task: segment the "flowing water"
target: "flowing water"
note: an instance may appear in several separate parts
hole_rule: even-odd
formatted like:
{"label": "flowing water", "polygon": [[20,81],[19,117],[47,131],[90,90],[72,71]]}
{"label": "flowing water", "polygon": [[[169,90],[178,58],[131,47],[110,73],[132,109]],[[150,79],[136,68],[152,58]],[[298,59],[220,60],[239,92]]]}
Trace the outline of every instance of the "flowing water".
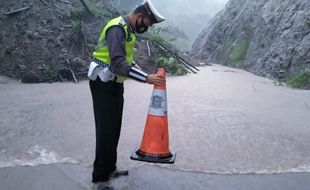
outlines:
{"label": "flowing water", "polygon": [[[170,145],[171,152],[177,152],[176,164],[170,165],[160,165],[167,168],[212,173],[236,173],[240,174],[253,173],[310,172],[310,91],[292,89],[278,85],[274,81],[256,76],[250,73],[236,69],[215,65],[208,67],[201,68],[199,74],[180,77],[168,77],[167,82],[168,110]],[[78,163],[84,165],[92,165],[94,157],[94,123],[91,98],[87,80],[79,84],[67,83],[39,84],[24,84],[14,83],[0,84],[0,167],[11,167],[25,165],[34,165],[56,163]],[[133,161],[129,159],[132,152],[140,145],[153,86],[133,81],[125,81],[125,100],[122,131],[118,151],[118,167],[130,169],[138,167],[147,163]]]}

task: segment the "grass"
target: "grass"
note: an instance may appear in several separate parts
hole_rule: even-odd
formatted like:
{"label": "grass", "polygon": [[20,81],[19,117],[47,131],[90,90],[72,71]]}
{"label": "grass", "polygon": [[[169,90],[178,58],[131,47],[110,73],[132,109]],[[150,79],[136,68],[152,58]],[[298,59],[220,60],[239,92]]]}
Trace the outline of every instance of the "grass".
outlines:
{"label": "grass", "polygon": [[309,88],[310,86],[310,71],[303,71],[301,72],[297,75],[293,77],[291,77],[286,81],[288,85],[289,86],[293,88],[298,88],[302,89]]}
{"label": "grass", "polygon": [[241,67],[244,64],[241,64],[243,61],[246,55],[248,47],[249,46],[248,41],[244,40],[241,40],[234,44],[229,55],[229,59],[237,64],[237,66]]}

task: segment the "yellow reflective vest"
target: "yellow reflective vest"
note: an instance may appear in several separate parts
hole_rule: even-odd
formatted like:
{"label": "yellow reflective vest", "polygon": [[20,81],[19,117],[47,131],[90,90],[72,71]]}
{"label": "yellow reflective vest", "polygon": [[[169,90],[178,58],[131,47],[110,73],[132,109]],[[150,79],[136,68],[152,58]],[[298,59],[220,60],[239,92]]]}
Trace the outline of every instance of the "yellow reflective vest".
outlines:
{"label": "yellow reflective vest", "polygon": [[[132,65],[133,60],[135,52],[134,47],[136,39],[135,33],[131,32],[127,23],[122,16],[120,16],[109,21],[103,28],[98,41],[98,44],[94,53],[93,54],[94,57],[99,60],[107,64],[111,64],[111,60],[109,51],[107,47],[106,38],[106,33],[109,28],[113,26],[121,26],[124,30],[126,35],[125,39],[125,48],[126,60],[129,65]],[[128,78],[126,77],[117,75],[117,82],[121,83],[122,82]]]}

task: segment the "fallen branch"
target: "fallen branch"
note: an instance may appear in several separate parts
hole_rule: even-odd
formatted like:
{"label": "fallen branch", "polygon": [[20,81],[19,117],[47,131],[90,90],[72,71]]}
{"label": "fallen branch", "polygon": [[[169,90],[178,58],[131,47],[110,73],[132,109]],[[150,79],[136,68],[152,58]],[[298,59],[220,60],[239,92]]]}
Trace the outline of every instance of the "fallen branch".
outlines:
{"label": "fallen branch", "polygon": [[64,0],[56,0],[59,2],[67,4],[72,5],[72,3],[68,1]]}
{"label": "fallen branch", "polygon": [[31,8],[31,6],[27,6],[29,7],[26,7],[15,10],[5,13],[5,15],[11,15],[16,14],[29,9]]}
{"label": "fallen branch", "polygon": [[197,72],[192,69],[194,69],[198,71],[200,70],[198,69],[193,65],[188,62],[178,55],[168,48],[164,46],[164,45],[159,42],[155,40],[151,40],[151,39],[145,37],[139,36],[138,38],[142,39],[143,40],[150,40],[150,41],[155,43],[159,48],[168,53],[177,60],[178,65],[179,63],[184,65],[187,69],[191,71],[192,73],[197,74]]}
{"label": "fallen branch", "polygon": [[177,54],[178,56],[177,51],[175,51],[176,59],[178,64],[182,64],[180,61],[179,56],[178,58]]}
{"label": "fallen branch", "polygon": [[44,0],[40,0],[43,4],[49,7],[51,6],[46,2]]}
{"label": "fallen branch", "polygon": [[94,16],[88,7],[84,0],[79,0],[83,5],[86,10],[86,11],[89,15]]}
{"label": "fallen branch", "polygon": [[71,68],[70,70],[71,72],[75,83],[79,83],[73,70]]}
{"label": "fallen branch", "polygon": [[79,83],[74,72],[71,68],[72,68],[72,65],[70,61],[68,60],[70,59],[66,59],[66,60],[70,67],[70,71],[74,80],[75,83]]}
{"label": "fallen branch", "polygon": [[69,52],[70,52],[71,55],[72,53],[72,51],[74,46],[77,42],[80,37],[80,33],[82,33],[81,26],[82,28],[81,24],[82,24],[80,19],[79,24],[79,29],[76,33],[74,37],[74,40],[72,44]]}
{"label": "fallen branch", "polygon": [[193,65],[188,62],[181,57],[175,54],[173,51],[166,47],[162,44],[159,42],[155,40],[154,41],[155,43],[163,48],[167,51],[172,55],[175,57],[178,57],[184,64],[185,66],[185,64],[193,68],[198,71],[200,70]]}
{"label": "fallen branch", "polygon": [[60,81],[65,82],[66,80],[70,80],[71,76],[72,78],[75,83],[79,83],[79,81],[78,81],[76,76],[73,70],[69,68],[65,68],[60,70],[59,70],[55,81],[58,81],[56,80],[60,79]]}
{"label": "fallen branch", "polygon": [[193,73],[196,74],[198,73],[191,68],[191,67],[186,64],[187,63],[181,62],[181,61],[178,56],[177,56],[174,54],[170,52],[167,52],[171,54],[169,55],[171,55],[176,59],[178,64],[182,64]]}
{"label": "fallen branch", "polygon": [[154,39],[154,41],[163,51],[167,52],[176,59],[178,64],[180,63],[182,64],[193,73],[196,74],[198,73],[192,69],[191,66],[192,65],[189,65],[180,58],[182,57],[180,57],[172,52],[172,51],[167,48],[166,48],[156,41]]}
{"label": "fallen branch", "polygon": [[65,82],[65,81],[61,74],[58,74],[58,76],[61,81],[61,82]]}

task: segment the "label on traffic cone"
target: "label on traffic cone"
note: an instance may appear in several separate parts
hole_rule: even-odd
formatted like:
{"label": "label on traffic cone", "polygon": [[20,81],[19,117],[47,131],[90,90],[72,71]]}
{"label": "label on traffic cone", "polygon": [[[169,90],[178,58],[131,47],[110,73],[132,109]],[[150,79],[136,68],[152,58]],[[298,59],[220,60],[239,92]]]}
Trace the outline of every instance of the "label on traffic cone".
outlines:
{"label": "label on traffic cone", "polygon": [[160,89],[159,89],[154,88],[153,93],[151,100],[151,103],[149,109],[149,115],[158,116],[167,116],[167,105],[166,94],[166,90]]}
{"label": "label on traffic cone", "polygon": [[[134,152],[130,158],[136,160],[157,163],[168,163],[172,164],[175,160],[175,154],[171,154],[169,150],[168,120],[167,113],[166,84],[158,85],[155,83],[150,105],[143,136],[141,145],[139,149]],[[159,68],[157,74],[161,76],[165,77],[165,72],[163,68]]]}

